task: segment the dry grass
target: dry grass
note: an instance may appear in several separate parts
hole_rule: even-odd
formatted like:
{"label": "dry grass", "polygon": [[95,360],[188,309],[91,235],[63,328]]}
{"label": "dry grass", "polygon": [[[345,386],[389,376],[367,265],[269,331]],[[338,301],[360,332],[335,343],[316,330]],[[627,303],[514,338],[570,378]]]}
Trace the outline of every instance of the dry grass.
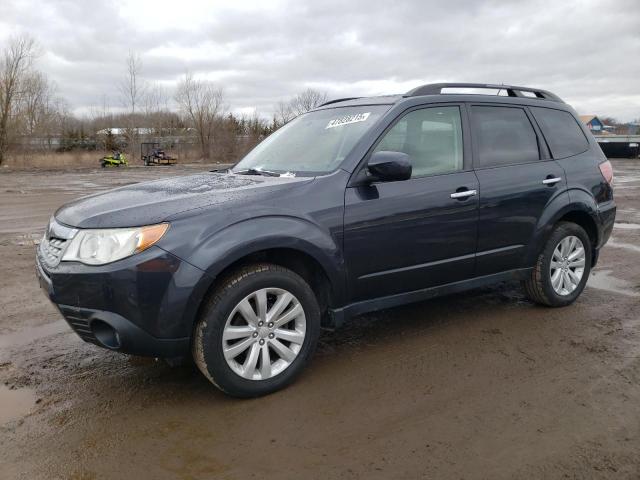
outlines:
{"label": "dry grass", "polygon": [[[70,152],[57,153],[49,152],[35,152],[13,153],[2,163],[2,167],[13,170],[46,170],[69,169],[81,169],[96,168],[100,167],[99,160],[108,153],[97,151],[90,152],[82,151],[74,151]],[[195,152],[184,152],[187,153],[178,157],[178,163],[211,163],[209,162],[203,162]],[[141,160],[137,157],[132,159],[130,154],[127,154],[129,165],[142,165]]]}
{"label": "dry grass", "polygon": [[[43,170],[99,168],[99,161],[102,157],[111,152],[95,151],[75,151],[58,153],[52,152],[25,151],[23,152],[15,151],[10,153],[7,159],[2,163],[1,167],[12,170]],[[213,148],[213,158],[206,161],[202,159],[200,150],[194,147],[181,145],[174,150],[166,152],[171,155],[178,158],[178,163],[185,164],[214,163],[234,163],[254,145],[243,145],[231,152]],[[126,151],[129,165],[142,165],[139,152],[133,156]]]}
{"label": "dry grass", "polygon": [[2,166],[12,169],[53,169],[76,168],[94,168],[99,167],[99,160],[104,154],[100,152],[96,152],[74,151],[75,152],[54,153],[32,152],[16,153],[10,154]]}

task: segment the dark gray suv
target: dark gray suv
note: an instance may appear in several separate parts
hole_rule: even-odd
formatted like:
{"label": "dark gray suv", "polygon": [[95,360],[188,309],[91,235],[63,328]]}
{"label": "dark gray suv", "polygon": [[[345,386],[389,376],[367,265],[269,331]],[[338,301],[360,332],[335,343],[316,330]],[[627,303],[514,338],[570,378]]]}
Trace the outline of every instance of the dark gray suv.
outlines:
{"label": "dark gray suv", "polygon": [[[611,165],[570,107],[548,91],[523,87],[468,84],[439,84],[421,86],[404,95],[335,100],[299,117],[272,134],[231,169],[133,185],[80,199],[60,208],[52,217],[37,253],[37,269],[41,284],[73,329],[86,341],[120,352],[171,358],[192,354],[202,373],[226,393],[245,397],[265,394],[289,385],[311,359],[322,326],[335,327],[354,315],[510,279],[520,279],[532,301],[555,308],[571,304],[583,291],[587,278],[612,230],[615,216]],[[461,88],[500,93],[493,95],[444,92]]]}

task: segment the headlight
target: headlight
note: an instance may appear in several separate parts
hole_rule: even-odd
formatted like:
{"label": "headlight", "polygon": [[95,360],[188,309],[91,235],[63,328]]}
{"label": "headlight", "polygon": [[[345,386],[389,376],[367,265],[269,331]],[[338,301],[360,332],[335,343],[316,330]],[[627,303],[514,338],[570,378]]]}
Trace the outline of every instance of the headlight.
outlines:
{"label": "headlight", "polygon": [[62,257],[62,261],[76,261],[91,265],[98,265],[110,263],[143,251],[157,242],[165,233],[169,227],[168,223],[132,228],[100,229],[93,229],[79,230],[72,240]]}

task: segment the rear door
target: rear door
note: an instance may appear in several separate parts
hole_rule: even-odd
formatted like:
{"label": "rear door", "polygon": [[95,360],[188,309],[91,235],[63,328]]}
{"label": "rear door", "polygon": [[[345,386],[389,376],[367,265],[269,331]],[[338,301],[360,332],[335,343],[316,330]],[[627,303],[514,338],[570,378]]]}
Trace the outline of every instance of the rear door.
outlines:
{"label": "rear door", "polygon": [[517,106],[479,104],[469,106],[474,148],[474,167],[478,178],[480,190],[478,238],[476,265],[476,275],[480,276],[525,267],[526,250],[533,237],[539,219],[548,203],[567,187],[563,169],[555,160],[551,159],[541,135],[526,108]]}
{"label": "rear door", "polygon": [[413,166],[412,178],[402,181],[373,183],[369,185],[347,188],[345,194],[344,249],[352,300],[356,301],[416,290],[473,277],[477,229],[478,183],[470,162],[470,143],[467,133],[463,133],[463,105],[448,105],[416,108],[401,116],[380,139],[372,151],[399,151],[409,155]]}

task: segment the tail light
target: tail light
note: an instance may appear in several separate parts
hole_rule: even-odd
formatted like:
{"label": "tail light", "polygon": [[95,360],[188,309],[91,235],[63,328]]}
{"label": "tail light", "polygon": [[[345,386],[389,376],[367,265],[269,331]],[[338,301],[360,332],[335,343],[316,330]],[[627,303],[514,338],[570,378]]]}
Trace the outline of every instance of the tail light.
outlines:
{"label": "tail light", "polygon": [[612,185],[614,177],[613,170],[611,163],[608,160],[604,162],[599,164],[599,168],[606,182],[610,185]]}

